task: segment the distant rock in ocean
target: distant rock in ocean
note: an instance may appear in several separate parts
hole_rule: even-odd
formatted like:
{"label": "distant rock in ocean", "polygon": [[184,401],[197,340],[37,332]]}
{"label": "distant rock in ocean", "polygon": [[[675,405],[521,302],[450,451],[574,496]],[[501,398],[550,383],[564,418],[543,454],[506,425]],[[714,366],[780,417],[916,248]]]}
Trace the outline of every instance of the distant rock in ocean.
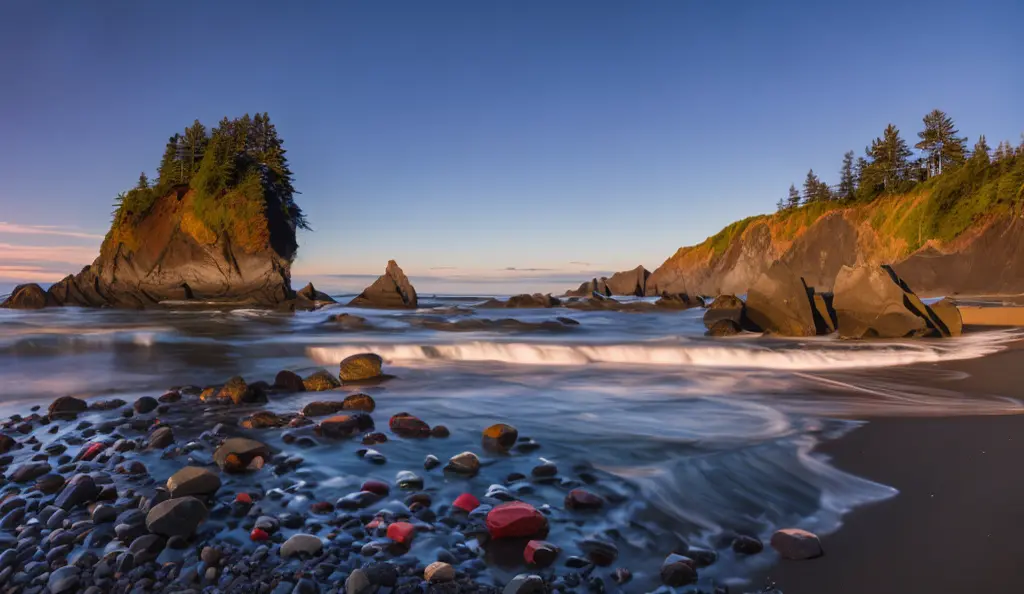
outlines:
{"label": "distant rock in ocean", "polygon": [[641,265],[634,269],[615,273],[610,277],[595,278],[580,285],[578,289],[566,292],[566,295],[588,297],[596,293],[602,296],[642,296],[646,295],[647,280],[651,273]]}
{"label": "distant rock in ocean", "polygon": [[418,305],[418,301],[416,291],[404,273],[393,259],[388,264],[384,275],[381,276],[348,304],[351,306],[392,309],[415,309]]}

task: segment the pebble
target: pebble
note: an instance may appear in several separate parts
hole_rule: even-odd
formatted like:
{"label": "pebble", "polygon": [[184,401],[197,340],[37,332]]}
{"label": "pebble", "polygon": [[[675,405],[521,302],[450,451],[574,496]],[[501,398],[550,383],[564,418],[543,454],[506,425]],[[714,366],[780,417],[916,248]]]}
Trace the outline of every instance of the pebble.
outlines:
{"label": "pebble", "polygon": [[74,591],[78,586],[80,578],[80,571],[78,567],[72,566],[67,566],[56,570],[51,573],[47,582],[47,587],[51,594],[61,594]]}
{"label": "pebble", "polygon": [[556,476],[558,472],[557,466],[553,463],[549,462],[545,462],[535,467],[531,470],[531,475],[536,478],[551,478]]}
{"label": "pebble", "polygon": [[746,555],[753,555],[759,553],[764,549],[763,544],[759,539],[749,536],[741,535],[732,541],[731,547],[735,553]]}
{"label": "pebble", "polygon": [[565,498],[565,507],[571,510],[582,511],[589,511],[598,510],[602,508],[604,504],[603,498],[584,489],[578,488],[570,491]]}
{"label": "pebble", "polygon": [[512,579],[505,587],[502,591],[502,594],[540,594],[544,593],[546,589],[544,581],[540,576],[528,574],[519,574]]}
{"label": "pebble", "polygon": [[315,536],[307,534],[298,534],[291,536],[281,547],[280,552],[281,558],[288,558],[294,555],[304,554],[312,556],[317,554],[323,549],[323,541],[319,538]]}
{"label": "pebble", "polygon": [[618,555],[618,548],[613,544],[606,541],[595,539],[587,539],[579,543],[580,548],[586,555],[588,559],[596,565],[604,567],[614,563]]}
{"label": "pebble", "polygon": [[510,425],[501,423],[492,425],[483,431],[482,438],[482,446],[485,450],[500,453],[507,453],[513,446],[518,438],[518,432],[516,428]]}
{"label": "pebble", "polygon": [[151,532],[169,537],[177,535],[186,536],[193,534],[200,524],[206,520],[208,513],[207,509],[201,501],[193,497],[183,497],[165,501],[154,506],[146,516],[146,528]]}
{"label": "pebble", "polygon": [[426,581],[438,583],[450,582],[455,579],[456,572],[454,567],[448,563],[439,561],[430,564],[425,568],[423,576]]}
{"label": "pebble", "polygon": [[430,470],[440,465],[440,460],[436,456],[432,455],[427,455],[424,461],[424,467],[426,470]]}
{"label": "pebble", "polygon": [[686,557],[676,554],[671,554],[665,559],[660,570],[660,576],[663,583],[667,586],[675,588],[687,585],[696,582],[698,577],[693,561]]}
{"label": "pebble", "polygon": [[801,529],[792,528],[777,530],[771,537],[770,544],[783,558],[793,560],[804,560],[816,558],[822,556],[824,552],[819,539],[815,534]]}
{"label": "pebble", "polygon": [[159,402],[154,397],[144,396],[135,401],[133,407],[134,411],[139,414],[147,414],[155,410],[159,406]]}
{"label": "pebble", "polygon": [[419,490],[423,488],[424,482],[422,478],[410,471],[400,471],[396,476],[396,483],[399,488],[410,490]]}
{"label": "pebble", "polygon": [[166,486],[172,498],[188,496],[206,496],[215,494],[221,487],[221,480],[219,476],[207,469],[193,466],[186,466],[172,475],[167,481]]}
{"label": "pebble", "polygon": [[445,471],[464,476],[469,477],[475,476],[479,472],[480,462],[477,456],[471,452],[466,451],[451,458],[445,468]]}
{"label": "pebble", "polygon": [[55,502],[56,505],[66,510],[69,510],[77,506],[93,500],[97,496],[99,491],[94,480],[90,475],[83,474],[79,474],[72,477],[58,496]]}
{"label": "pebble", "polygon": [[361,569],[354,569],[349,575],[345,582],[345,588],[346,594],[371,594],[375,589],[366,572]]}
{"label": "pebble", "polygon": [[527,544],[524,550],[524,558],[527,563],[541,568],[550,566],[556,559],[560,551],[559,547],[549,542],[538,540],[530,540]]}
{"label": "pebble", "polygon": [[170,427],[164,426],[156,429],[149,435],[148,446],[151,449],[163,449],[171,445],[174,441],[174,436],[173,431]]}

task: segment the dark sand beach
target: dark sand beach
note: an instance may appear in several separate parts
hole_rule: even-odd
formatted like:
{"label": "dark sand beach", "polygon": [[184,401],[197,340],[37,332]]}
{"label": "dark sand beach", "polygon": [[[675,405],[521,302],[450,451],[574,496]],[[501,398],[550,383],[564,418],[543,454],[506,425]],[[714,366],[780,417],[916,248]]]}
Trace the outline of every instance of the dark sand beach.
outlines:
{"label": "dark sand beach", "polygon": [[[1024,415],[909,418],[868,418],[866,424],[841,439],[825,443],[819,451],[829,456],[836,467],[899,489],[896,497],[858,509],[845,518],[842,529],[822,538],[826,556],[811,562],[781,562],[767,574],[785,594],[894,592],[903,593],[937,593],[1024,592],[1024,568],[1019,559],[1018,546],[1024,526],[1024,474],[1019,470],[1024,451]],[[934,381],[935,388],[960,390],[972,394],[1024,398],[1024,349],[1018,346],[986,358],[885,371],[897,375],[931,368],[970,374],[961,380]]]}

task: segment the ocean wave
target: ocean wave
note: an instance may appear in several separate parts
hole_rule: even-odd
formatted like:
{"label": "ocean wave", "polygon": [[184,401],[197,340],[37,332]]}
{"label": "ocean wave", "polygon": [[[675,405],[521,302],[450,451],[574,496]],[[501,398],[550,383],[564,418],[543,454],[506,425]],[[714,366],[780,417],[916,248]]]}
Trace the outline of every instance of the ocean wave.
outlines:
{"label": "ocean wave", "polygon": [[472,341],[461,343],[419,345],[415,344],[371,344],[307,347],[307,355],[319,364],[335,364],[345,357],[362,352],[375,352],[394,365],[413,365],[462,362],[494,362],[523,365],[574,366],[598,364],[633,366],[639,365],[807,371],[881,367],[977,358],[1000,351],[1010,342],[1021,339],[1024,335],[1016,331],[993,331],[954,339],[895,342],[843,342],[832,340],[811,340],[803,342],[744,343],[737,341],[695,341],[674,345],[659,343],[606,344],[602,345]]}

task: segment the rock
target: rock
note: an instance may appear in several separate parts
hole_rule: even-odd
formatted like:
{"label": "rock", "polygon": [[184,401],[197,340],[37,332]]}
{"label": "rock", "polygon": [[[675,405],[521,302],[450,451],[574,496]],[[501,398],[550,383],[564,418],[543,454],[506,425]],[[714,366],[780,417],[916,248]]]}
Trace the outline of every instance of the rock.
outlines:
{"label": "rock", "polygon": [[316,428],[317,432],[325,437],[338,439],[351,437],[374,428],[374,424],[371,417],[365,413],[355,412],[354,413],[345,415],[336,415],[323,420]]}
{"label": "rock", "polygon": [[297,415],[293,414],[277,414],[270,411],[258,411],[243,419],[240,423],[243,428],[252,429],[280,428],[288,426],[295,419]]}
{"label": "rock", "polygon": [[323,548],[323,541],[318,537],[308,534],[295,534],[282,544],[280,551],[280,557],[285,558],[302,554],[310,556],[317,555]]}
{"label": "rock", "polygon": [[303,383],[305,391],[326,391],[335,389],[341,387],[341,382],[335,376],[324,370],[320,370],[315,372],[303,380]]}
{"label": "rock", "polygon": [[373,353],[361,353],[347,357],[341,361],[340,366],[339,378],[343,384],[350,383],[363,382],[380,378],[382,374],[383,359],[378,355]]}
{"label": "rock", "polygon": [[426,455],[424,462],[424,467],[426,470],[430,470],[440,465],[440,460],[436,456],[432,455]]}
{"label": "rock", "polygon": [[73,416],[88,410],[88,404],[83,400],[70,396],[64,396],[56,399],[49,405],[48,413],[50,417]]}
{"label": "rock", "polygon": [[50,472],[52,468],[47,462],[29,462],[17,467],[12,473],[9,478],[12,482],[19,483],[25,483],[33,481],[42,476]]}
{"label": "rock", "polygon": [[360,411],[368,413],[372,413],[376,409],[376,404],[374,400],[370,395],[361,393],[354,393],[346,397],[342,404],[344,410],[349,410]]}
{"label": "rock", "polygon": [[510,425],[500,423],[492,425],[483,431],[482,443],[482,447],[486,450],[494,452],[507,453],[514,446],[518,436],[518,432],[516,428]]}
{"label": "rock", "polygon": [[162,426],[153,431],[150,436],[148,442],[149,449],[163,449],[170,445],[174,442],[174,436],[171,427],[167,426]]}
{"label": "rock", "polygon": [[730,319],[721,319],[713,323],[706,333],[707,336],[720,337],[732,336],[741,332],[741,328],[737,323]]}
{"label": "rock", "polygon": [[275,377],[273,387],[278,390],[286,392],[301,392],[306,390],[302,379],[298,374],[288,370],[281,370]]}
{"label": "rock", "polygon": [[816,336],[817,332],[811,294],[802,277],[798,276],[785,262],[777,261],[749,288],[745,305],[745,316],[764,331],[781,336],[794,337]]}
{"label": "rock", "polygon": [[129,552],[135,557],[135,563],[140,565],[155,560],[163,550],[165,546],[165,542],[162,536],[154,534],[149,534],[141,536],[133,541],[129,547]]}
{"label": "rock", "polygon": [[431,437],[441,439],[446,438],[450,436],[450,431],[446,426],[442,425],[437,425],[432,427],[430,433]]}
{"label": "rock", "polygon": [[349,494],[337,500],[335,505],[338,509],[349,510],[363,509],[378,502],[383,497],[376,493],[368,491],[360,491],[358,492]]}
{"label": "rock", "polygon": [[830,334],[836,331],[837,324],[836,313],[833,307],[833,297],[832,293],[814,293],[812,304],[814,308],[815,320],[818,335],[823,335]]}
{"label": "rock", "polygon": [[452,508],[468,513],[471,512],[480,506],[480,502],[474,495],[467,493],[462,493],[452,502]]}
{"label": "rock", "polygon": [[547,567],[554,563],[560,551],[559,547],[551,543],[540,540],[530,540],[527,544],[524,550],[524,558],[527,563],[542,568]]}
{"label": "rock", "polygon": [[179,402],[182,397],[180,391],[172,390],[167,392],[162,395],[157,399],[159,403],[172,403]]}
{"label": "rock", "polygon": [[345,409],[344,402],[340,401],[315,401],[309,403],[302,409],[301,414],[308,417],[315,417],[335,414]]}
{"label": "rock", "polygon": [[731,546],[734,552],[744,555],[751,555],[759,553],[763,550],[763,544],[759,539],[749,536],[741,535],[732,541]]}
{"label": "rock", "polygon": [[839,336],[843,338],[893,338],[916,337],[939,334],[931,320],[931,313],[888,266],[859,265],[855,267],[843,266],[836,278],[833,304],[837,314]]}
{"label": "rock", "polygon": [[316,290],[312,283],[310,282],[303,288],[296,292],[297,297],[309,301],[331,303],[337,303],[334,299],[327,294]]}
{"label": "rock", "polygon": [[250,387],[241,376],[234,376],[216,393],[216,400],[223,401],[230,401],[236,405],[244,403],[258,402],[263,400],[262,393],[259,391]]}
{"label": "rock", "polygon": [[426,438],[431,436],[431,429],[429,425],[417,417],[405,412],[401,412],[392,416],[389,422],[389,427],[392,432],[401,437],[408,438]]}
{"label": "rock", "polygon": [[502,591],[502,594],[543,594],[547,591],[544,580],[540,576],[527,574],[519,574],[512,579],[505,587]]}
{"label": "rock", "polygon": [[806,560],[822,556],[824,553],[819,539],[815,534],[799,529],[792,528],[778,530],[772,535],[770,544],[784,559],[797,560]]}
{"label": "rock", "polygon": [[227,439],[214,453],[214,461],[224,472],[235,473],[241,473],[250,470],[258,470],[271,456],[269,448],[261,442],[245,438],[236,437]]}
{"label": "rock", "polygon": [[449,582],[454,581],[456,574],[455,568],[446,562],[437,561],[429,565],[425,568],[423,576],[425,581],[436,583]]}
{"label": "rock", "polygon": [[400,489],[415,490],[422,489],[424,483],[422,478],[410,471],[400,471],[396,476],[396,484]]}
{"label": "rock", "polygon": [[511,538],[523,538],[547,533],[548,524],[547,519],[530,504],[523,502],[508,502],[496,506],[489,511],[486,517],[486,527],[492,539]]}
{"label": "rock", "polygon": [[221,488],[221,480],[219,476],[207,469],[194,466],[186,466],[172,475],[167,481],[166,486],[171,498],[176,498],[188,496],[209,496],[214,494]]}
{"label": "rock", "polygon": [[403,308],[414,309],[418,307],[418,301],[416,291],[396,262],[392,260],[387,263],[386,272],[347,305],[352,306],[378,308]]}
{"label": "rock", "polygon": [[632,578],[632,574],[630,570],[624,567],[620,567],[615,570],[612,575],[612,579],[616,582],[616,584],[622,585],[629,582]]}
{"label": "rock", "polygon": [[187,537],[193,534],[198,527],[207,517],[207,508],[200,500],[193,497],[181,497],[162,502],[154,506],[146,516],[146,528],[152,533],[161,535],[166,537],[179,536]]}
{"label": "rock", "polygon": [[471,452],[466,451],[451,458],[445,468],[445,471],[468,477],[476,476],[480,467],[480,463],[478,457]]}
{"label": "rock", "polygon": [[591,538],[580,542],[579,547],[586,555],[588,560],[598,566],[605,567],[614,563],[618,555],[618,549],[613,543],[601,540]]}
{"label": "rock", "polygon": [[586,490],[581,488],[570,490],[565,499],[565,507],[571,510],[586,511],[597,510],[603,507],[604,503],[603,498]]}
{"label": "rock", "polygon": [[390,492],[390,488],[388,484],[378,480],[371,479],[364,482],[361,487],[361,490],[374,493],[382,497],[388,496]]}
{"label": "rock", "polygon": [[950,298],[945,298],[931,305],[930,308],[935,320],[938,322],[939,329],[943,336],[952,337],[957,337],[962,335],[963,327],[963,322],[961,314],[956,304]]}
{"label": "rock", "polygon": [[706,328],[710,330],[719,320],[731,320],[737,327],[746,329],[759,330],[748,322],[745,315],[745,305],[743,301],[734,295],[727,294],[717,296],[708,307],[703,316],[703,322]]}
{"label": "rock", "polygon": [[133,408],[137,414],[147,414],[153,411],[159,406],[159,402],[154,398],[147,396],[145,396],[140,398],[134,403]]}
{"label": "rock", "polygon": [[354,569],[345,580],[345,590],[346,594],[371,594],[377,589],[370,581],[366,573],[361,569]]}
{"label": "rock", "polygon": [[400,544],[410,546],[415,534],[415,528],[411,523],[405,522],[393,522],[387,526],[386,537]]}
{"label": "rock", "polygon": [[90,410],[106,411],[113,410],[123,407],[127,404],[123,399],[109,399],[111,400],[95,401],[88,406]]}
{"label": "rock", "polygon": [[101,504],[94,507],[92,511],[91,517],[93,524],[102,524],[114,522],[117,517],[117,509],[109,505]]}
{"label": "rock", "polygon": [[49,305],[56,305],[46,292],[36,283],[17,285],[10,295],[0,306],[1,308],[18,309],[41,309]]}
{"label": "rock", "polygon": [[699,307],[705,307],[705,302],[698,296],[691,296],[686,293],[677,293],[675,294],[664,294],[656,301],[655,306],[659,308],[677,310],[684,310]]}
{"label": "rock", "polygon": [[351,330],[368,328],[370,325],[364,317],[346,313],[329,315],[324,324],[344,329],[351,329]]}
{"label": "rock", "polygon": [[644,296],[646,292],[646,285],[650,272],[641,265],[634,269],[615,273],[609,278],[605,280],[605,284],[611,295],[622,296]]}
{"label": "rock", "polygon": [[47,581],[47,588],[51,594],[61,594],[73,592],[78,589],[80,578],[80,570],[77,566],[71,565],[54,570],[50,575]]}
{"label": "rock", "polygon": [[698,578],[697,572],[692,561],[692,560],[677,554],[673,554],[668,556],[661,566],[660,573],[662,582],[667,586],[674,588],[681,587],[696,582]]}
{"label": "rock", "polygon": [[13,438],[5,434],[0,434],[0,455],[6,454],[17,445],[17,441]]}
{"label": "rock", "polygon": [[554,463],[546,461],[536,466],[531,470],[531,475],[536,478],[547,478],[549,479],[557,476],[558,470],[557,466]]}
{"label": "rock", "polygon": [[64,487],[65,481],[63,477],[58,474],[44,474],[36,479],[35,485],[38,490],[45,494],[54,494]]}

